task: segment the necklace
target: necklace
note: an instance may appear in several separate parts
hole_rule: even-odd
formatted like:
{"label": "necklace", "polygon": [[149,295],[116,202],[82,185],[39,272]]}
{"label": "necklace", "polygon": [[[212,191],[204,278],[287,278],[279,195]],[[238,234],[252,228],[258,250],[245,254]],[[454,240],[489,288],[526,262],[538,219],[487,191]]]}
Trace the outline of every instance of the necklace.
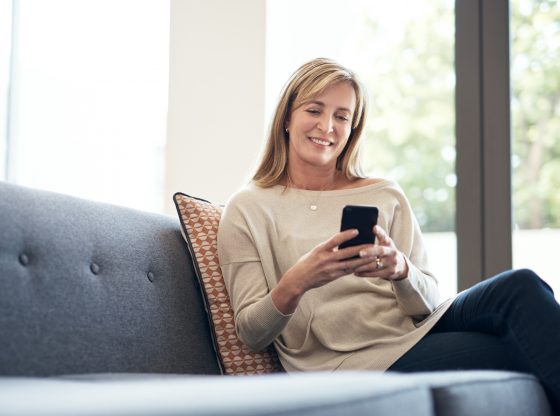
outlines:
{"label": "necklace", "polygon": [[[324,191],[328,188],[328,185],[325,185],[325,186],[318,190],[317,194],[314,198],[310,199],[303,197],[307,200],[306,202],[308,206],[311,211],[317,211],[318,207],[318,203],[322,193]],[[292,180],[288,170],[287,176],[288,178],[288,186],[294,188],[294,189],[298,189],[306,191],[310,191],[305,189],[297,187],[293,181]]]}

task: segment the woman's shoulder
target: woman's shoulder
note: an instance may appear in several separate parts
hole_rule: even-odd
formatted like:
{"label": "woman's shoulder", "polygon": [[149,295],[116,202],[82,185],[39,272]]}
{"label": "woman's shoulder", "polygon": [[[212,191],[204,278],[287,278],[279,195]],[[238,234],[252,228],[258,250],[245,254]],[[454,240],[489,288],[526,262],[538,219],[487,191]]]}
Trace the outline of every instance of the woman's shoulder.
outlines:
{"label": "woman's shoulder", "polygon": [[267,188],[259,186],[253,182],[250,182],[242,188],[233,193],[229,199],[227,205],[233,204],[246,203],[250,203],[256,199],[260,199],[265,195],[271,192],[274,187]]}
{"label": "woman's shoulder", "polygon": [[392,201],[396,204],[400,205],[404,204],[408,204],[408,199],[404,191],[398,183],[393,179],[381,177],[365,177],[352,180],[346,187],[336,192],[344,195],[349,194],[360,194],[368,198],[381,198],[387,202]]}
{"label": "woman's shoulder", "polygon": [[271,194],[279,192],[275,187],[265,188],[259,186],[251,182],[231,195],[225,205],[225,210],[231,212],[232,210],[244,212],[252,212],[266,204],[267,199],[270,199]]}
{"label": "woman's shoulder", "polygon": [[363,177],[361,178],[355,178],[347,181],[338,189],[369,189],[373,190],[386,189],[393,189],[403,192],[398,183],[394,181],[394,180],[382,177]]}
{"label": "woman's shoulder", "polygon": [[358,188],[367,186],[380,184],[388,181],[384,178],[369,177],[365,177],[363,178],[357,178],[349,182],[348,187],[353,188]]}

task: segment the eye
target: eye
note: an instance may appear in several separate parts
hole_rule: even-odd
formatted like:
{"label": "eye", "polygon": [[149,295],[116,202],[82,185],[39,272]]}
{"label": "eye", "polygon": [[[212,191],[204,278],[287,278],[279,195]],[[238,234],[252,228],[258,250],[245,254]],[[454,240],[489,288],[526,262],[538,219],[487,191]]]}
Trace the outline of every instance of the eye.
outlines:
{"label": "eye", "polygon": [[320,114],[320,110],[315,108],[309,108],[305,110],[307,112],[311,114],[316,115]]}
{"label": "eye", "polygon": [[336,118],[342,121],[349,121],[349,117],[346,115],[337,115]]}

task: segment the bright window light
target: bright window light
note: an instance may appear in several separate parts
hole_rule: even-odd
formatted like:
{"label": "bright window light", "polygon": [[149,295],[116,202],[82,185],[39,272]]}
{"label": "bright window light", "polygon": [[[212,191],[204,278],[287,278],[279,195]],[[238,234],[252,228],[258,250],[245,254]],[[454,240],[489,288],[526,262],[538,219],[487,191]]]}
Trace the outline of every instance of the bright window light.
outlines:
{"label": "bright window light", "polygon": [[8,180],[19,184],[71,194],[82,197],[157,212],[163,210],[163,170],[166,129],[169,43],[169,1],[153,0],[28,0],[15,2],[15,40],[12,97]]}
{"label": "bright window light", "polygon": [[7,120],[8,93],[9,89],[10,66],[12,19],[12,0],[0,0],[0,180],[6,180],[7,131],[8,127]]}

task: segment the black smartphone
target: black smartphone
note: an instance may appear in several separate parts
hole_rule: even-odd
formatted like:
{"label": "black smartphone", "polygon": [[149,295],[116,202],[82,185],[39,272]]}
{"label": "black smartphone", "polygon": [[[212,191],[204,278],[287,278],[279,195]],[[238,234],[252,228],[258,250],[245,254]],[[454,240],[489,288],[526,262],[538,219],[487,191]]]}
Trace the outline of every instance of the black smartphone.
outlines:
{"label": "black smartphone", "polygon": [[358,229],[359,233],[356,237],[343,243],[339,247],[340,249],[361,244],[373,244],[375,241],[375,235],[373,232],[373,227],[377,224],[378,214],[378,208],[373,206],[353,205],[347,205],[343,208],[341,226],[340,230],[343,231],[350,229]]}

